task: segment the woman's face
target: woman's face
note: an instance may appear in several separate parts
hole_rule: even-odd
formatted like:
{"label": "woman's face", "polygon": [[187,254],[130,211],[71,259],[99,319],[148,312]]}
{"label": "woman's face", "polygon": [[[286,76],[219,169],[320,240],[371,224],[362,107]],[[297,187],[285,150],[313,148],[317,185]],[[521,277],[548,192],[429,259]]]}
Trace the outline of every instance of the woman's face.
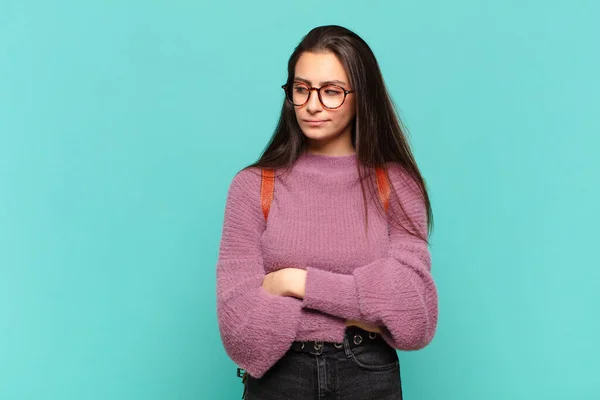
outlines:
{"label": "woman's face", "polygon": [[[304,134],[309,140],[309,148],[322,152],[343,154],[352,151],[351,135],[352,123],[355,116],[355,93],[351,93],[346,96],[342,106],[336,109],[326,109],[320,101],[316,91],[311,91],[308,102],[303,106],[294,106],[296,118],[300,127]],[[347,74],[343,66],[336,56],[330,52],[322,52],[318,53],[304,52],[298,60],[295,69],[295,76],[292,90],[303,91],[304,87],[297,86],[296,83],[304,83],[311,87],[321,87],[330,83],[337,85],[346,90],[354,90],[350,86]],[[337,96],[343,99],[343,94],[332,92],[328,95],[322,92],[323,101],[329,95],[329,102]]]}

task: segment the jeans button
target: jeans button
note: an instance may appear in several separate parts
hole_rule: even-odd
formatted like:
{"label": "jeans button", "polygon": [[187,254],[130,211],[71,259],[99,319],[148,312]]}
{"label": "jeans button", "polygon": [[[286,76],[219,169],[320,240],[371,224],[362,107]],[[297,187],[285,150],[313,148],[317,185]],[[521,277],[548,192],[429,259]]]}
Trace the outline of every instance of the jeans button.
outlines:
{"label": "jeans button", "polygon": [[354,344],[359,345],[361,344],[363,339],[361,335],[358,334],[354,336],[353,340]]}

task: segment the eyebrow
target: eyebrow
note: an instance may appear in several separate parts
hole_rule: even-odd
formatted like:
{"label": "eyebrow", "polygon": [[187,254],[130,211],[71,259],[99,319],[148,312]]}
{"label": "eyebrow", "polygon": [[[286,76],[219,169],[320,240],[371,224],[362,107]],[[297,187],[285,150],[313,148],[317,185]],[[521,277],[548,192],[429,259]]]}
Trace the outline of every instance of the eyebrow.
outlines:
{"label": "eyebrow", "polygon": [[[339,80],[331,80],[322,82],[319,83],[321,86],[329,84],[343,85],[347,85],[347,83]],[[301,77],[295,77],[294,80],[300,81],[312,86],[312,82],[311,81]]]}

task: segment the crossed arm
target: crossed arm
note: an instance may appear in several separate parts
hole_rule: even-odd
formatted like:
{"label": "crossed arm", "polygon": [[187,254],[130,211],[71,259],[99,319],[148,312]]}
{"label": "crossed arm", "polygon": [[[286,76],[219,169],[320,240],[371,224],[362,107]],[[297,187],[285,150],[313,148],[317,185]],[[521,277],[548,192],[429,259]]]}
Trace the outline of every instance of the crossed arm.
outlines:
{"label": "crossed arm", "polygon": [[[294,297],[303,300],[305,292],[307,271],[299,268],[283,268],[283,269],[267,274],[264,279],[262,284],[262,288],[272,295]],[[378,326],[358,321],[346,319],[346,326],[357,326],[367,331],[376,332],[381,332],[381,330]]]}

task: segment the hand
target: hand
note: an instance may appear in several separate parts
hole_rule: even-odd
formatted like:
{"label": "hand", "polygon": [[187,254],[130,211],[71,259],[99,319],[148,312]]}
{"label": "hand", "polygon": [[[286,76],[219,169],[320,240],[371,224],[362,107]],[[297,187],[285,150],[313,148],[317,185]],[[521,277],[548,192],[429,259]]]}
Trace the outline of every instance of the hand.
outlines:
{"label": "hand", "polygon": [[306,278],[306,270],[295,268],[284,268],[270,273],[265,276],[262,286],[265,290],[271,294],[279,296],[287,296],[296,297],[301,299],[304,297],[304,293]]}
{"label": "hand", "polygon": [[285,284],[282,279],[282,270],[278,270],[267,274],[264,278],[262,285],[262,288],[266,290],[269,293],[276,296],[284,296],[285,290]]}
{"label": "hand", "polygon": [[350,320],[346,320],[346,326],[356,326],[364,330],[371,332],[381,333],[381,329],[378,326],[365,323],[358,321]]}

